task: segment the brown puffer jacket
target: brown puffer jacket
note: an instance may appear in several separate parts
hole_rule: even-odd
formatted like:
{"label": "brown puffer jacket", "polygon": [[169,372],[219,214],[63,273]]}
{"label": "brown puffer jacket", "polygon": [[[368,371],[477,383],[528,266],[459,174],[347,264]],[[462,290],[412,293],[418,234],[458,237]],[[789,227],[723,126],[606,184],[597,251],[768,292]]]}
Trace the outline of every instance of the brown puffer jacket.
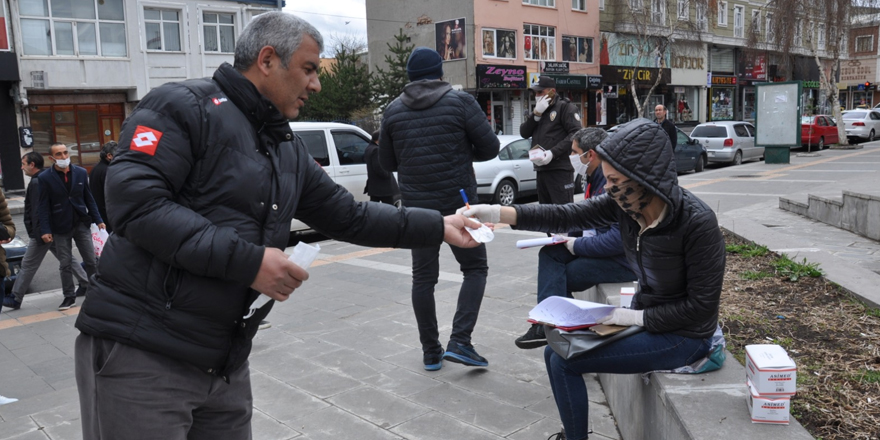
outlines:
{"label": "brown puffer jacket", "polygon": [[601,227],[618,221],[627,261],[639,279],[640,289],[633,301],[633,308],[645,310],[644,321],[647,330],[654,333],[670,332],[682,336],[696,338],[710,337],[716,329],[725,264],[725,244],[714,213],[705,203],[678,184],[672,149],[667,135],[660,125],[646,119],[638,119],[623,126],[596,149],[603,161],[650,190],[668,205],[667,215],[658,226],[639,235],[640,225],[620,209],[607,193],[576,204],[558,205],[514,205],[517,212],[517,228],[538,231],[561,231]]}
{"label": "brown puffer jacket", "polygon": [[[4,193],[0,190],[0,222],[6,229],[10,237],[15,237],[16,232],[16,228],[7,204],[6,198]],[[9,275],[9,269],[6,260],[6,253],[5,248],[0,247],[0,264],[2,264],[3,276]]]}

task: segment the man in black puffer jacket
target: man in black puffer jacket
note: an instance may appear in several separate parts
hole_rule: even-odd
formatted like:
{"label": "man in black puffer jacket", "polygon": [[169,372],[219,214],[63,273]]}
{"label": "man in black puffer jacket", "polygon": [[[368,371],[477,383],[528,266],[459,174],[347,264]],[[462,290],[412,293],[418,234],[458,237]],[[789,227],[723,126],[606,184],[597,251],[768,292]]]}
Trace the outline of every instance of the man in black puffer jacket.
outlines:
{"label": "man in black puffer jacket", "polygon": [[598,323],[643,326],[644,331],[569,359],[563,358],[547,347],[544,358],[567,439],[586,440],[588,430],[587,391],[581,376],[586,373],[632,374],[658,370],[669,370],[693,364],[708,355],[718,324],[718,315],[725,263],[725,244],[714,213],[704,202],[679,185],[669,137],[661,126],[646,119],[638,119],[623,126],[597,148],[607,182],[605,194],[577,204],[557,205],[517,205],[513,207],[501,207],[497,205],[478,205],[462,212],[490,223],[503,222],[525,230],[554,231],[601,227],[619,222],[626,258],[638,277],[639,287],[630,310],[619,308]]}
{"label": "man in black puffer jacket", "polygon": [[[490,160],[498,155],[499,141],[475,99],[467,93],[453,90],[449,83],[442,81],[442,59],[435,50],[418,46],[408,59],[407,70],[410,81],[400,96],[386,108],[381,128],[379,153],[381,166],[388,171],[397,171],[402,204],[406,206],[434,209],[448,215],[464,204],[460,191],[464,190],[470,200],[477,200],[476,183],[472,162]],[[445,352],[440,344],[434,300],[434,287],[438,281],[440,244],[412,250],[413,280],[412,299],[419,330],[425,369],[431,371],[441,369],[441,358],[471,366],[487,366],[488,362],[475,351],[471,343],[471,334],[477,319],[485,287],[488,268],[485,245],[472,249],[451,248],[464,275],[449,343]]]}
{"label": "man in black puffer jacket", "polygon": [[477,224],[459,216],[442,217],[437,211],[397,208],[379,203],[359,203],[343,188],[332,181],[290,129],[288,120],[295,118],[311,94],[321,90],[317,72],[323,40],[319,32],[304,20],[281,12],[267,12],[254,18],[237,40],[234,67],[223,63],[212,77],[162,85],[145,96],[123,125],[118,153],[107,170],[107,209],[115,228],[104,249],[96,279],[77,318],[76,373],[85,439],[250,439],[252,407],[248,357],[259,322],[270,312],[273,300],[251,315],[248,308],[261,294],[284,302],[309,276],[284,253],[293,216],[330,237],[362,245],[406,247],[437,246],[444,240],[462,246],[476,246],[462,226]]}

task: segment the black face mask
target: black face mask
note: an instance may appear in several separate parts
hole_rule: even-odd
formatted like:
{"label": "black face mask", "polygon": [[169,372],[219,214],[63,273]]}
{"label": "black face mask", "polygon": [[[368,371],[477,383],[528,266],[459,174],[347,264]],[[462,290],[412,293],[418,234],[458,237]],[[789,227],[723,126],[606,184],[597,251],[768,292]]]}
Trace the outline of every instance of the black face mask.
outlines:
{"label": "black face mask", "polygon": [[604,188],[607,194],[612,197],[625,213],[635,220],[643,218],[642,211],[650,204],[654,197],[654,194],[648,191],[644,186],[640,185],[630,178],[629,180],[615,184],[608,183]]}

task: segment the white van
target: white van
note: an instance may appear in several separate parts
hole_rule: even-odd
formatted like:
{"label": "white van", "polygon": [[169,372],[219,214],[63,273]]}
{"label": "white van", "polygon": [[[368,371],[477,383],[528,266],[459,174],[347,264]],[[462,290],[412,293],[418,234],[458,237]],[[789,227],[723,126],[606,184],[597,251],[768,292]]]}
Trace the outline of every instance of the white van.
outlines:
{"label": "white van", "polygon": [[[346,188],[354,197],[358,201],[369,201],[369,196],[364,193],[367,177],[366,165],[364,161],[364,152],[371,138],[370,134],[357,126],[339,123],[321,122],[291,122],[290,126],[293,132],[302,139],[312,157],[316,160],[336,183]],[[301,232],[309,230],[308,226],[294,218],[291,224],[291,232]]]}

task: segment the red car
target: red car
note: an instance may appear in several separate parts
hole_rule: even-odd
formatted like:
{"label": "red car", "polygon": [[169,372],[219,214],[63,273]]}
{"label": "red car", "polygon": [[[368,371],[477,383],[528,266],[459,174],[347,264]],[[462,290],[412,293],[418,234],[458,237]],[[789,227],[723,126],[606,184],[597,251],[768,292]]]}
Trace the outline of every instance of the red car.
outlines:
{"label": "red car", "polygon": [[802,145],[809,148],[815,145],[821,150],[827,146],[839,142],[838,127],[831,117],[826,115],[818,115],[814,116],[803,116],[801,124],[802,130]]}

